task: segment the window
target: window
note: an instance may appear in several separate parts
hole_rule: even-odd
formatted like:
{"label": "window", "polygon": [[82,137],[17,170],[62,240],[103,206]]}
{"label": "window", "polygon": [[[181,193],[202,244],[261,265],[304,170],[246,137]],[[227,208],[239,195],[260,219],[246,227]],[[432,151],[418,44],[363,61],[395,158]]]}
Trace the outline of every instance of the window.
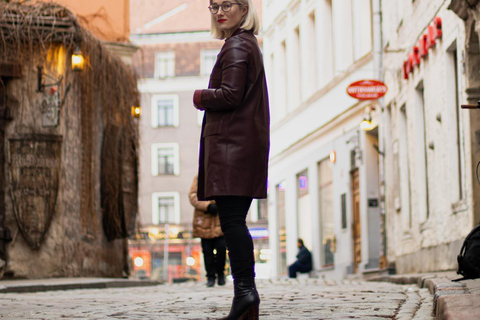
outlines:
{"label": "window", "polygon": [[297,219],[298,223],[297,227],[298,233],[299,238],[303,238],[306,248],[312,248],[313,241],[312,224],[311,204],[309,192],[308,177],[308,169],[307,169],[297,174],[296,180],[297,184]]}
{"label": "window", "polygon": [[152,112],[151,124],[153,128],[162,127],[179,127],[179,100],[177,95],[154,95],[151,102]]}
{"label": "window", "polygon": [[152,194],[152,222],[155,226],[157,224],[174,223],[180,223],[179,192],[157,192]]}
{"label": "window", "polygon": [[333,40],[335,56],[334,61],[335,75],[345,72],[353,62],[353,48],[354,44],[353,35],[353,17],[352,6],[346,3],[346,1],[331,1],[332,6],[333,22],[334,38]]}
{"label": "window", "polygon": [[210,74],[216,62],[217,56],[220,51],[219,49],[205,49],[201,51],[201,75],[205,76]]}
{"label": "window", "polygon": [[[287,68],[290,72],[290,74],[287,73],[287,79],[289,80],[288,87],[292,88],[289,92],[289,100],[287,106],[287,111],[290,112],[297,108],[301,102],[302,90],[300,55],[301,50],[300,45],[300,29],[298,26],[293,33],[292,41],[290,51],[288,48],[288,41],[287,44],[287,61],[290,60],[292,65]],[[291,57],[288,57],[288,52],[290,52]]]}
{"label": "window", "polygon": [[159,100],[157,101],[157,105],[158,115],[157,122],[159,126],[173,126],[173,114],[174,104],[172,100]]}
{"label": "window", "polygon": [[399,109],[398,116],[398,137],[399,135],[398,146],[399,150],[398,155],[400,179],[399,177],[400,185],[400,200],[401,210],[403,217],[403,222],[406,230],[412,227],[411,195],[410,174],[408,144],[409,146],[408,135],[408,119],[405,104]]}
{"label": "window", "polygon": [[278,271],[280,275],[287,274],[287,265],[286,242],[286,207],[285,198],[286,182],[284,181],[276,185],[276,203],[277,223],[278,243],[279,247],[278,258],[279,262],[278,264]]}
{"label": "window", "polygon": [[300,55],[302,91],[302,101],[307,100],[315,91],[317,85],[316,80],[317,65],[316,58],[316,46],[318,42],[316,32],[316,20],[315,11],[312,11],[308,16],[308,17],[303,25],[301,30],[303,34],[300,40],[301,56]]}
{"label": "window", "polygon": [[179,175],[179,148],[177,143],[161,143],[157,144],[152,144],[152,176],[167,175]]}
{"label": "window", "polygon": [[[372,17],[370,0],[356,0],[352,2],[352,7],[353,21],[352,25],[353,29],[354,55],[354,60],[358,60],[367,54],[372,50],[372,28],[371,21]],[[397,2],[402,3],[402,0]]]}
{"label": "window", "polygon": [[267,220],[268,218],[268,199],[259,199],[257,200],[258,206],[258,219],[261,220]]}
{"label": "window", "polygon": [[319,2],[319,11],[318,24],[319,26],[317,32],[319,44],[315,53],[319,55],[317,59],[319,68],[318,74],[319,76],[320,87],[324,86],[334,77],[336,61],[334,52],[335,47],[334,38],[334,20],[332,0],[324,0]]}
{"label": "window", "polygon": [[425,109],[425,97],[423,79],[416,88],[415,93],[414,119],[415,137],[415,176],[416,187],[413,188],[418,191],[417,192],[416,196],[418,200],[418,211],[415,215],[419,217],[419,221],[422,222],[429,218],[429,198],[427,156],[427,139]]}
{"label": "window", "polygon": [[173,52],[157,52],[155,56],[155,77],[158,78],[174,77],[175,75],[175,53]]}
{"label": "window", "polygon": [[330,159],[326,158],[318,163],[318,178],[319,188],[318,192],[319,196],[320,226],[322,241],[322,251],[321,255],[323,267],[330,267],[334,265],[335,237],[335,232],[334,223],[335,217],[333,203],[333,166]]}
{"label": "window", "polygon": [[346,195],[344,192],[341,196],[341,219],[342,229],[346,229],[347,227],[347,210]]}
{"label": "window", "polygon": [[451,106],[445,111],[448,121],[446,125],[450,126],[446,145],[449,156],[449,183],[451,187],[452,203],[455,203],[465,198],[464,193],[464,189],[462,178],[464,176],[462,144],[462,132],[460,126],[461,120],[460,116],[459,95],[460,90],[459,86],[458,63],[457,41],[454,41],[451,46],[447,49],[446,62],[445,66],[447,74],[445,78],[446,80],[446,87],[447,105]]}
{"label": "window", "polygon": [[254,199],[251,204],[249,212],[249,215],[252,222],[256,222],[260,220],[264,221],[268,219],[268,203],[267,199]]}

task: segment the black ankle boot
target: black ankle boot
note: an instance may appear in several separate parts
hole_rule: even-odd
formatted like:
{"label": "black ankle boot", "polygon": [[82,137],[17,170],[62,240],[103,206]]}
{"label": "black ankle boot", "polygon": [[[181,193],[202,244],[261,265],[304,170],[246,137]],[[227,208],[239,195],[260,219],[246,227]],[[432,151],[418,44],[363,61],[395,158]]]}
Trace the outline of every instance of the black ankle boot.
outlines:
{"label": "black ankle boot", "polygon": [[255,285],[253,278],[245,278],[241,279],[234,279],[234,296],[231,309],[229,315],[225,318],[220,319],[222,320],[259,320],[259,309],[260,299],[257,291]]}
{"label": "black ankle boot", "polygon": [[207,287],[213,287],[215,284],[215,277],[208,277],[207,283]]}
{"label": "black ankle boot", "polygon": [[226,284],[225,277],[224,275],[218,275],[218,279],[217,282],[219,286],[222,286]]}

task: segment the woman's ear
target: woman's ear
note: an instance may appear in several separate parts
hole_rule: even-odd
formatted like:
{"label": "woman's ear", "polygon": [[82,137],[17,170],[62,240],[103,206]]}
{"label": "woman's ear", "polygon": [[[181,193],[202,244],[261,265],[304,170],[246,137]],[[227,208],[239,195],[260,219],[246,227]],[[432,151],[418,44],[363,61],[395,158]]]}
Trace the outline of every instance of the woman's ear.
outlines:
{"label": "woman's ear", "polygon": [[244,5],[243,8],[243,16],[245,16],[248,12],[248,8],[249,10],[248,5]]}

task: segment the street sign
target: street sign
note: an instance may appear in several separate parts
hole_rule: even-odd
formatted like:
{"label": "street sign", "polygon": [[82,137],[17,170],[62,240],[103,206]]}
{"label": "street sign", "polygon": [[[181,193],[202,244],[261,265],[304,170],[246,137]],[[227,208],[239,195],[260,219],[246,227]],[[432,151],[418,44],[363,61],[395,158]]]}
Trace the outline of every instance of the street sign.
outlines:
{"label": "street sign", "polygon": [[347,88],[347,94],[356,99],[363,100],[374,100],[380,98],[385,95],[388,89],[386,85],[383,82],[375,80],[361,80],[350,84]]}

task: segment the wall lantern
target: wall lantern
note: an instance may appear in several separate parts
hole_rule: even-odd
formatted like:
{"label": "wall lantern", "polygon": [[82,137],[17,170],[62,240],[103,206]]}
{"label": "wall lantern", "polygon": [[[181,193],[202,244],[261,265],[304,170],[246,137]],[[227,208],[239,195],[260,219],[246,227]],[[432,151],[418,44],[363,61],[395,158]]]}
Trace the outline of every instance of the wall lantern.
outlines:
{"label": "wall lantern", "polygon": [[336,153],[333,149],[330,153],[329,158],[332,164],[334,164],[336,161]]}
{"label": "wall lantern", "polygon": [[141,114],[141,107],[139,106],[132,106],[131,109],[131,113],[134,118],[139,118]]}
{"label": "wall lantern", "polygon": [[373,107],[366,107],[365,109],[365,113],[363,119],[360,124],[360,128],[364,131],[368,131],[372,130],[375,126],[373,125],[372,120],[371,111],[376,109]]}
{"label": "wall lantern", "polygon": [[79,47],[77,47],[73,53],[72,56],[72,70],[75,71],[80,71],[84,70],[85,60],[81,51]]}

